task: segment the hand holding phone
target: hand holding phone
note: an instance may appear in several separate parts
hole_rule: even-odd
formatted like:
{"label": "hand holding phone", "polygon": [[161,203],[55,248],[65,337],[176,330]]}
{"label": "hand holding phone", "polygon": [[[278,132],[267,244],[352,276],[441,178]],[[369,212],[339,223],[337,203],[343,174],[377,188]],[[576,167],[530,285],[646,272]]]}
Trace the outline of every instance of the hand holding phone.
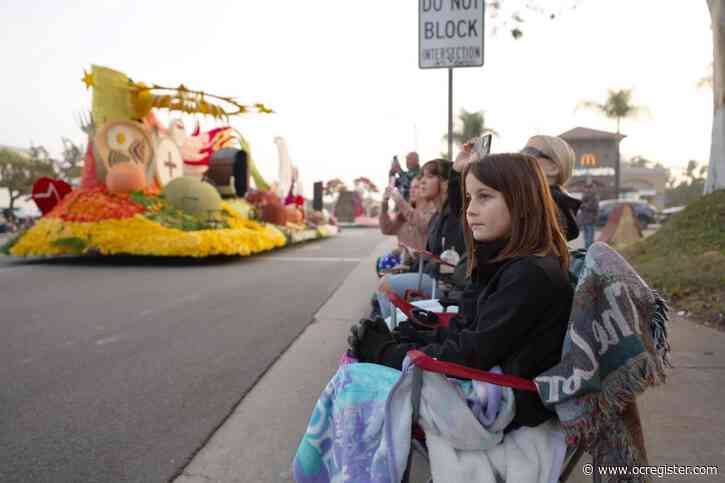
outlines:
{"label": "hand holding phone", "polygon": [[492,137],[492,133],[488,133],[481,136],[477,139],[473,145],[472,150],[478,157],[478,160],[482,159],[490,153]]}

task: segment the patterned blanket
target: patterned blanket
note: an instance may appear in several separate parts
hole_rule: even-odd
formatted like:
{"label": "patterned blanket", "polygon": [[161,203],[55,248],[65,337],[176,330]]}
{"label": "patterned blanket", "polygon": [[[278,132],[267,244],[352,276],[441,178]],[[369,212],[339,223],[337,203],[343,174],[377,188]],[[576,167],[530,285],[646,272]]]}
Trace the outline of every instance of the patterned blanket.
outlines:
{"label": "patterned blanket", "polygon": [[[438,374],[422,372],[418,423],[425,432],[431,471],[435,480],[453,483],[514,481],[520,483],[548,483],[558,481],[565,450],[564,436],[559,427],[551,422],[535,428],[522,428],[508,433],[504,439],[503,431],[514,417],[514,400],[512,390],[485,383],[448,379]],[[401,482],[411,447],[412,399],[415,368],[405,364],[402,372],[375,364],[351,363],[342,365],[321,394],[293,462],[293,475],[296,482]]]}
{"label": "patterned blanket", "polygon": [[595,243],[588,250],[575,292],[571,317],[565,340],[562,362],[535,379],[540,396],[546,405],[555,409],[567,434],[569,443],[578,442],[594,455],[596,464],[646,465],[646,456],[635,398],[647,388],[664,382],[670,347],[667,340],[667,306],[618,253],[604,243]]}

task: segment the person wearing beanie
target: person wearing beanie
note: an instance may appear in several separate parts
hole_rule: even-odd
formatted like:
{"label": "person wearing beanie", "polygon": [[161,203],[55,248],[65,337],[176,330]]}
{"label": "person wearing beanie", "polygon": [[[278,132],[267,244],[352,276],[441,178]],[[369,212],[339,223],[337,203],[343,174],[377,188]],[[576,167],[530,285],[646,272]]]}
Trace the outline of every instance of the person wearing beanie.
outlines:
{"label": "person wearing beanie", "polygon": [[575,162],[575,152],[566,141],[558,137],[543,135],[535,135],[529,139],[521,153],[534,157],[547,178],[552,196],[558,208],[558,221],[567,241],[571,241],[577,238],[580,232],[576,218],[581,202],[567,193],[563,186],[571,176]]}

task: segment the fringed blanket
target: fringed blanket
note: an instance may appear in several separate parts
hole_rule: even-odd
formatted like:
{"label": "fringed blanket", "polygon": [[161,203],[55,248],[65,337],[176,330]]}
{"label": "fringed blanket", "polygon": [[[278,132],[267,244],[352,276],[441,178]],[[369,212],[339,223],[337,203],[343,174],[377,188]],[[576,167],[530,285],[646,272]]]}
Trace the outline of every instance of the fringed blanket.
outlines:
{"label": "fringed blanket", "polygon": [[[296,482],[401,482],[411,445],[413,368],[406,365],[403,372],[375,364],[354,363],[340,366],[319,399],[293,462],[293,473]],[[514,401],[512,390],[483,383],[447,379],[441,375],[423,372],[418,422],[425,433],[434,481],[444,481],[449,483],[477,481],[494,483],[500,481],[547,483],[558,479],[565,450],[564,434],[550,423],[536,428],[523,428],[503,435],[503,430],[514,417]]]}
{"label": "fringed blanket", "polygon": [[543,402],[556,410],[570,442],[577,442],[594,455],[596,464],[646,465],[646,456],[635,398],[647,388],[664,382],[669,350],[666,331],[667,307],[618,253],[603,243],[596,243],[588,250],[575,292],[569,327],[565,339],[562,363],[534,379]]}

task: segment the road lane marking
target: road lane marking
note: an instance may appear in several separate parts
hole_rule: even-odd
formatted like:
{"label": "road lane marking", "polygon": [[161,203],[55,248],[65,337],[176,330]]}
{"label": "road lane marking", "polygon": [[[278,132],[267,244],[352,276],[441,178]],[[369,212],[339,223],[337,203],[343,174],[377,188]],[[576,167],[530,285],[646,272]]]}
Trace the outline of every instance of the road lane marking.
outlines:
{"label": "road lane marking", "polygon": [[16,266],[12,267],[6,267],[0,268],[0,272],[9,272],[23,270],[31,270],[39,268],[41,268],[37,266]]}
{"label": "road lane marking", "polygon": [[361,260],[361,258],[347,258],[325,257],[293,257],[271,256],[267,256],[265,257],[261,257],[260,260],[284,261],[303,262],[352,262],[359,263]]}

